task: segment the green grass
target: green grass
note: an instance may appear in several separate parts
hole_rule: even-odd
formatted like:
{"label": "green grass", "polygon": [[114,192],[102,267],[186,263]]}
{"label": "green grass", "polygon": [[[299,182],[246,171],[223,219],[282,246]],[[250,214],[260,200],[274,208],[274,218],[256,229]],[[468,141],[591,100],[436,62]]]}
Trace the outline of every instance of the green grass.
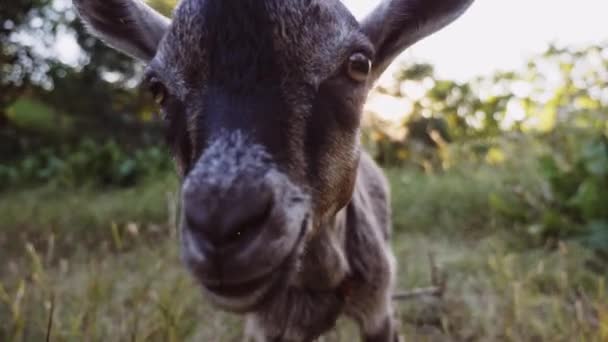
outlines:
{"label": "green grass", "polygon": [[[458,160],[446,171],[437,171],[433,173],[417,172],[413,170],[391,169],[386,171],[390,181],[393,203],[394,227],[397,231],[410,232],[423,232],[436,231],[475,235],[515,229],[517,215],[523,208],[512,208],[515,217],[507,219],[497,214],[492,198],[510,199],[516,193],[535,195],[544,191],[538,170],[535,157],[543,147],[534,146],[532,139],[522,141],[511,141],[504,139],[497,143],[505,155],[510,157],[500,164],[490,165],[478,159],[468,145],[454,145],[442,152],[446,160]],[[524,145],[528,150],[524,153],[520,150]],[[516,201],[508,205],[517,206]]]}
{"label": "green grass", "polygon": [[[174,220],[177,181],[174,175],[166,175],[143,183],[136,188],[121,190],[103,190],[88,188],[63,190],[53,186],[49,186],[0,194],[0,246],[0,259],[6,259],[23,252],[23,247],[27,243],[32,243],[38,248],[48,248],[48,244],[59,244],[57,251],[66,256],[83,249],[85,251],[107,249],[110,244],[121,245],[123,241],[116,241],[118,232],[119,237],[135,227],[146,237],[167,229]],[[117,246],[123,249],[127,246]]]}
{"label": "green grass", "polygon": [[457,172],[441,174],[427,174],[420,172],[403,172],[399,170],[389,170],[393,203],[394,229],[401,232],[413,232],[446,231],[464,233],[482,232],[484,230],[493,230],[497,224],[488,200],[490,194],[505,191],[501,183],[486,170],[479,170],[473,179]]}
{"label": "green grass", "polygon": [[[0,200],[0,247],[3,254],[0,272],[0,341],[43,341],[47,333],[48,320],[53,309],[52,341],[240,341],[242,320],[238,317],[222,313],[207,305],[195,284],[180,264],[171,211],[174,204],[175,178],[168,176],[159,180],[147,182],[133,189],[102,192],[84,189],[75,191],[48,188],[36,189],[1,195]],[[534,247],[520,233],[520,224],[497,216],[488,201],[492,194],[506,194],[515,186],[524,186],[533,192],[533,177],[527,171],[515,172],[508,165],[500,167],[468,167],[431,175],[413,171],[388,170],[393,188],[395,232],[393,244],[399,263],[399,289],[428,286],[430,282],[428,255],[432,253],[448,279],[447,292],[442,299],[423,298],[397,304],[402,334],[413,341],[608,341],[608,296],[605,276],[594,272],[587,266],[595,257],[577,244],[563,242],[553,249]],[[339,329],[326,337],[326,341],[352,341],[356,334],[352,323],[345,321],[339,323]]]}

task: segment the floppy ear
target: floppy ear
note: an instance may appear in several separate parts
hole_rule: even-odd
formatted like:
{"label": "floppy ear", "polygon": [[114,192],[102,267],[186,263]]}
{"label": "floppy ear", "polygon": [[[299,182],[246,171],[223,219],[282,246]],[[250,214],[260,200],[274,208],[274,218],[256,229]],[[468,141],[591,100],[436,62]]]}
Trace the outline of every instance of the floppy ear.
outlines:
{"label": "floppy ear", "polygon": [[374,44],[376,51],[373,74],[374,78],[378,78],[382,73],[401,52],[421,39],[434,33],[449,24],[460,16],[471,5],[474,0],[385,0],[362,21],[361,26],[364,32]]}
{"label": "floppy ear", "polygon": [[154,57],[159,43],[167,31],[170,21],[140,0],[73,0],[76,10],[90,32],[112,47],[131,56],[146,62]]}

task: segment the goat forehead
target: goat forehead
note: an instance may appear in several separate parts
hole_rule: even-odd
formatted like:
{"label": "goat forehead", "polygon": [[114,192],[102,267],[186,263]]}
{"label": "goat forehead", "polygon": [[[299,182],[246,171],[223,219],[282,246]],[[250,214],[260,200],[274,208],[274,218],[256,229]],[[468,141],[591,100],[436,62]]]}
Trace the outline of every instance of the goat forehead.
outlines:
{"label": "goat forehead", "polygon": [[245,60],[248,56],[256,56],[258,62],[265,63],[264,56],[272,60],[273,64],[287,66],[285,73],[295,73],[300,77],[312,82],[330,72],[335,68],[344,52],[345,44],[353,34],[358,33],[358,24],[354,18],[339,0],[183,0],[175,11],[173,23],[169,33],[162,45],[160,51],[163,62],[175,65],[183,75],[203,74],[211,68],[215,68],[211,55],[219,56],[241,54]]}

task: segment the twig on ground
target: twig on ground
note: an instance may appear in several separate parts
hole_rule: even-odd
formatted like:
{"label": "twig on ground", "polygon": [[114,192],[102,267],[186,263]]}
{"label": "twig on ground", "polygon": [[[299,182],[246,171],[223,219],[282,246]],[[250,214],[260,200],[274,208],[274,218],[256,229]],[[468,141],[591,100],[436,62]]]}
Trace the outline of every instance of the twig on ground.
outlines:
{"label": "twig on ground", "polygon": [[433,253],[429,253],[429,258],[431,281],[432,286],[423,288],[418,288],[406,291],[395,293],[392,298],[399,301],[416,299],[422,297],[435,297],[440,298],[444,295],[447,285],[447,278],[446,274],[442,272],[435,262],[435,258]]}
{"label": "twig on ground", "polygon": [[415,299],[421,297],[429,296],[434,297],[441,297],[443,293],[443,289],[438,287],[429,287],[427,288],[419,288],[407,291],[395,293],[393,296],[393,300],[406,300]]}
{"label": "twig on ground", "polygon": [[50,342],[51,340],[51,336],[53,323],[53,319],[55,307],[55,298],[54,294],[52,294],[50,300],[50,309],[47,326],[46,337],[45,342]]}

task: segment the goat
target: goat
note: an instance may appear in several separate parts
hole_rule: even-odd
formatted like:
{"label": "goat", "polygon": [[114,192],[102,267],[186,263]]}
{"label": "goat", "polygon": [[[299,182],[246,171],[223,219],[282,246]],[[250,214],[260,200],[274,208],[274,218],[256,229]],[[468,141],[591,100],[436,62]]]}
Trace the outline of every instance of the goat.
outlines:
{"label": "goat", "polygon": [[200,284],[207,299],[221,309],[246,315],[246,337],[258,341],[313,341],[331,329],[342,313],[358,322],[364,341],[396,341],[397,336],[390,299],[394,289],[396,263],[389,244],[390,228],[389,187],[380,169],[360,147],[359,138],[361,109],[372,86],[398,54],[416,42],[451,23],[469,7],[473,0],[386,0],[359,23],[339,0],[181,0],[170,21],[139,0],[73,0],[79,15],[91,32],[109,45],[147,64],[143,79],[167,122],[167,136],[180,178],[183,205],[180,243],[183,262]]}

